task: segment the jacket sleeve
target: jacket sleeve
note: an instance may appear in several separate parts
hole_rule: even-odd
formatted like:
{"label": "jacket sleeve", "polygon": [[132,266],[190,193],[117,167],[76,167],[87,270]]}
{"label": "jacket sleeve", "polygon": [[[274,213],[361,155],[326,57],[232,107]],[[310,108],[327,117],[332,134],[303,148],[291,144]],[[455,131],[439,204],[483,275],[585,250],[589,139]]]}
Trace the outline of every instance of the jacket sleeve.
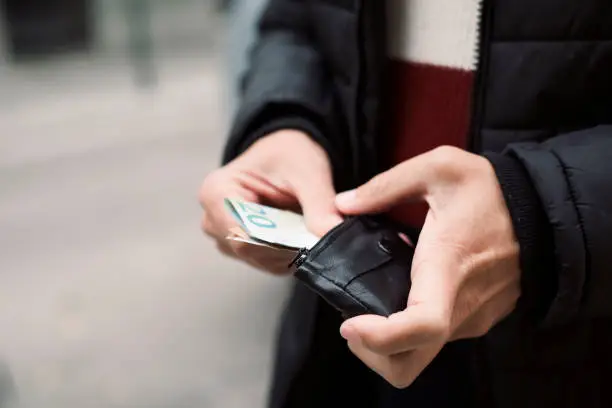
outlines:
{"label": "jacket sleeve", "polygon": [[601,126],[557,136],[542,143],[519,143],[510,145],[502,155],[486,155],[494,166],[511,213],[516,234],[521,246],[521,257],[525,303],[541,314],[545,326],[562,324],[572,320],[612,316],[612,126]]}
{"label": "jacket sleeve", "polygon": [[334,88],[323,57],[310,37],[308,0],[270,0],[258,22],[257,39],[250,53],[249,66],[242,80],[240,102],[223,156],[223,162],[227,163],[241,153],[258,139],[274,131],[282,129],[294,129],[304,131],[325,148],[333,165],[335,173],[344,168],[345,158],[339,153],[346,150],[341,135],[346,133],[339,131],[341,115],[338,114]]}

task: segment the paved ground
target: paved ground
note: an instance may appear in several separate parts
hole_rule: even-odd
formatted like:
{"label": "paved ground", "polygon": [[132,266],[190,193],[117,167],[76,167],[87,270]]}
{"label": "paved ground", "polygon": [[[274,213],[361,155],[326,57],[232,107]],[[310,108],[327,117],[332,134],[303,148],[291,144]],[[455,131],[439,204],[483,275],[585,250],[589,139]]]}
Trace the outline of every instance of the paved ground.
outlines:
{"label": "paved ground", "polygon": [[199,210],[196,197],[201,178],[218,163],[227,115],[215,52],[202,58],[178,59],[163,64],[160,87],[153,91],[136,91],[131,85],[127,67],[84,62],[51,64],[29,70],[0,74],[0,83],[9,84],[12,91],[0,95],[0,271],[0,356],[9,364],[18,386],[22,408],[141,408],[262,407],[269,373],[273,334],[287,282],[262,275],[218,256],[210,243],[199,232]]}

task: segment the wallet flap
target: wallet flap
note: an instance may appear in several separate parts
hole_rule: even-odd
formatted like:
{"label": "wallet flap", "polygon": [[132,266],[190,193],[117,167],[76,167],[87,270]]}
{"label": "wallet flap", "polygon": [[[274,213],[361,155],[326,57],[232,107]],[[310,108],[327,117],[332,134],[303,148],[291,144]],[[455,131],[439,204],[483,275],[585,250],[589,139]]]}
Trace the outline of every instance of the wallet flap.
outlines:
{"label": "wallet flap", "polygon": [[309,251],[304,254],[294,275],[345,315],[372,313],[387,315],[405,308],[410,282],[409,278],[413,249],[399,237],[397,230],[388,223],[373,217],[362,216],[349,219],[326,235]]}

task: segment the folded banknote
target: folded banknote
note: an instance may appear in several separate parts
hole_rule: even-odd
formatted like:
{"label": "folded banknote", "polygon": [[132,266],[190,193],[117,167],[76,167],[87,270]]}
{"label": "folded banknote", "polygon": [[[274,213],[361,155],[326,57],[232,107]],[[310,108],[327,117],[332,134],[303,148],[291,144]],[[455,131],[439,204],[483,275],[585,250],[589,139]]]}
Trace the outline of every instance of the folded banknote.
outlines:
{"label": "folded banknote", "polygon": [[229,231],[228,239],[281,249],[298,250],[305,248],[309,249],[320,240],[317,236],[308,231],[303,216],[293,212],[274,208],[233,198],[225,198],[225,206],[237,222],[241,230]]}

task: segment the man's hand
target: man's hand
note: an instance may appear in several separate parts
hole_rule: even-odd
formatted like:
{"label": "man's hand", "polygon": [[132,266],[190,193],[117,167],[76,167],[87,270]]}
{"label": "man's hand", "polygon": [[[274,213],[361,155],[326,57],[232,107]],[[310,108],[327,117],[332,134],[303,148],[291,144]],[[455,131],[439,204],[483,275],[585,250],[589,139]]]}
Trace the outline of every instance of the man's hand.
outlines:
{"label": "man's hand", "polygon": [[288,259],[292,258],[285,252],[226,240],[229,230],[238,226],[224,207],[224,197],[234,197],[279,208],[299,210],[301,206],[308,228],[320,237],[342,220],[335,207],[335,194],[329,160],[325,151],[309,137],[301,132],[290,130],[284,130],[269,135],[256,142],[243,154],[232,162],[208,175],[201,188],[200,202],[204,211],[202,227],[207,234],[216,240],[218,248],[227,255],[238,258],[257,268],[276,273],[288,272]]}
{"label": "man's hand", "polygon": [[377,316],[360,316],[346,321],[341,328],[341,333],[354,354],[393,385],[400,388],[408,387],[449,341],[482,336],[514,309],[520,293],[519,247],[514,234],[511,220],[493,169],[486,159],[455,148],[442,147],[407,161],[376,177],[356,190],[339,195],[336,200],[339,210],[346,214],[359,214],[385,211],[401,203],[416,200],[425,200],[430,208],[416,250],[411,272],[412,286],[406,309],[388,318]]}

